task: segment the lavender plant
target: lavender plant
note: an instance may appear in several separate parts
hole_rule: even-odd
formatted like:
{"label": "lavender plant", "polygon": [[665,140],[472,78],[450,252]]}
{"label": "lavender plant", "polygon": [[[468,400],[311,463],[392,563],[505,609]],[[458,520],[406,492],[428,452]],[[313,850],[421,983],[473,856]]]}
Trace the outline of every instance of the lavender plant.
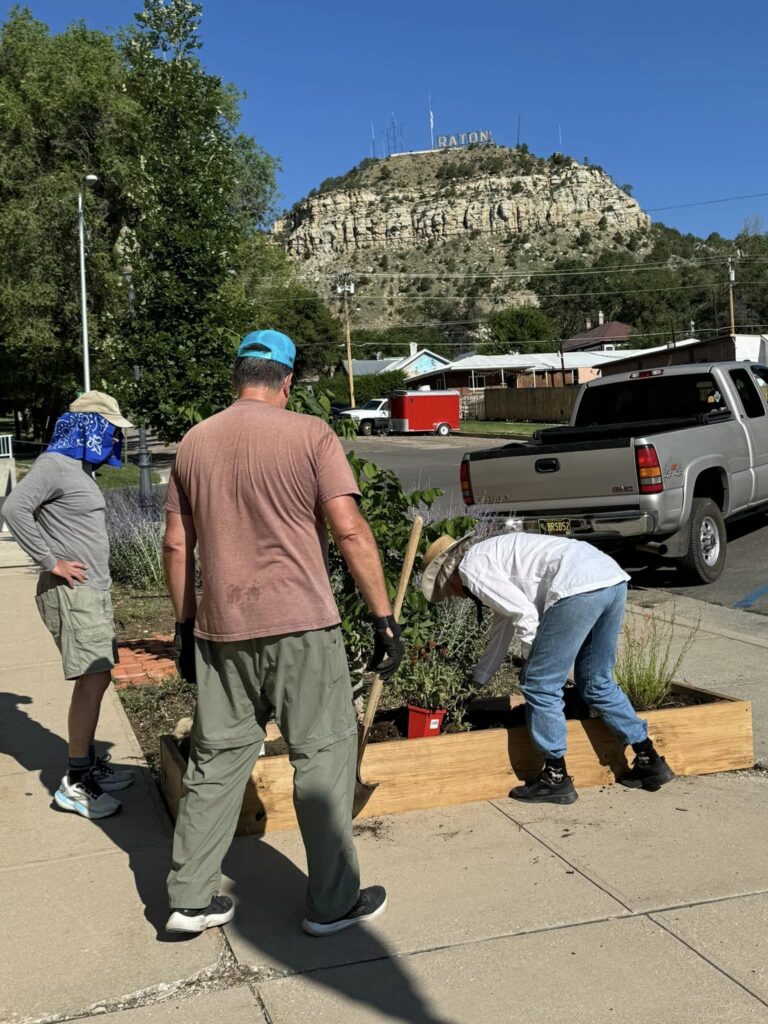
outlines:
{"label": "lavender plant", "polygon": [[106,520],[110,546],[110,569],[113,580],[140,590],[164,588],[164,577],[162,557],[162,544],[164,525],[161,502],[155,499],[147,510],[142,509],[139,503],[138,490],[133,488],[123,488],[106,492]]}

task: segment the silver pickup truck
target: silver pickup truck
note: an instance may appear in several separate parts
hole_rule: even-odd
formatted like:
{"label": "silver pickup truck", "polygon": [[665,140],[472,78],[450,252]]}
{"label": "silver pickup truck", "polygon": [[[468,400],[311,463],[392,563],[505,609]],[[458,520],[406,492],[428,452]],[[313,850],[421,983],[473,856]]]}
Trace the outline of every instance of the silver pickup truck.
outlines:
{"label": "silver pickup truck", "polygon": [[581,386],[569,426],[540,430],[530,442],[464,454],[460,470],[464,502],[504,517],[506,529],[572,536],[609,547],[629,544],[677,563],[694,581],[711,582],[720,576],[726,559],[726,521],[768,505],[768,367],[741,361],[647,369],[606,377]]}

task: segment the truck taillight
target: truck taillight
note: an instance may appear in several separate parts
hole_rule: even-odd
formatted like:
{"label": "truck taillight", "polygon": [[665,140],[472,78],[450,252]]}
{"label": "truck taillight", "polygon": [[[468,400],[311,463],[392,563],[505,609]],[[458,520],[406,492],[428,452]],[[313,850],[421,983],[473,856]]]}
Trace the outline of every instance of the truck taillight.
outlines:
{"label": "truck taillight", "polygon": [[659,493],[663,491],[663,482],[661,468],[654,445],[638,445],[635,450],[639,487],[639,493],[645,494]]}
{"label": "truck taillight", "polygon": [[465,455],[462,461],[460,471],[460,479],[462,495],[465,504],[469,506],[474,504],[474,499],[470,476],[468,456]]}

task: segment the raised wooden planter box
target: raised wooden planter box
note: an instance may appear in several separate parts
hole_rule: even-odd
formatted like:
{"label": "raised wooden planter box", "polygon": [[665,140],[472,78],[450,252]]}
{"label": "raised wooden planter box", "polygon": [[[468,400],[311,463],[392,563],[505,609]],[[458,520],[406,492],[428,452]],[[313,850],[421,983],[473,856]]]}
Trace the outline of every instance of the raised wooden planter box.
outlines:
{"label": "raised wooden planter box", "polygon": [[[443,735],[439,737],[369,744],[365,755],[363,777],[380,783],[360,817],[370,817],[411,810],[505,797],[513,786],[533,777],[541,768],[541,755],[533,748],[524,725]],[[674,693],[702,696],[706,703],[644,713],[657,748],[678,775],[697,775],[752,767],[754,763],[751,703],[689,686],[676,685]],[[239,835],[296,827],[292,798],[292,771],[287,756],[260,757],[247,787],[237,831]],[[599,719],[568,721],[568,769],[578,788],[612,784],[632,756]],[[176,816],[186,764],[173,737],[161,737],[161,786],[172,815]]]}

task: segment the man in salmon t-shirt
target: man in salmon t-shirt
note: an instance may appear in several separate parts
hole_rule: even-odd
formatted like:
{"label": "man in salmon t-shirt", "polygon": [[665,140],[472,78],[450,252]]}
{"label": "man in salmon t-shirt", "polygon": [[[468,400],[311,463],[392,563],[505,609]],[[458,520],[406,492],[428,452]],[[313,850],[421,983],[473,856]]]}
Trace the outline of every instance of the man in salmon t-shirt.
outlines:
{"label": "man in salmon t-shirt", "polygon": [[[261,748],[268,718],[275,716],[294,768],[294,802],[308,861],[307,914],[302,926],[310,935],[327,935],[378,916],[386,907],[386,892],[379,885],[360,890],[358,864],[352,836],[357,734],[347,662],[327,569],[327,524],[373,616],[375,644],[370,666],[389,679],[402,659],[402,643],[392,613],[376,543],[356,504],[360,494],[338,438],[323,420],[287,411],[296,347],[287,336],[269,329],[249,333],[240,345],[233,375],[237,399],[228,409],[191,428],[180,444],[167,492],[164,552],[167,580],[177,619],[177,646],[181,676],[198,682],[198,701],[191,738],[191,750],[176,826],[168,887],[171,912],[167,930],[193,933],[228,922],[235,915],[231,899],[218,895],[221,862],[233,836],[245,788]],[[196,608],[194,554],[197,547],[202,575],[202,599]]]}

